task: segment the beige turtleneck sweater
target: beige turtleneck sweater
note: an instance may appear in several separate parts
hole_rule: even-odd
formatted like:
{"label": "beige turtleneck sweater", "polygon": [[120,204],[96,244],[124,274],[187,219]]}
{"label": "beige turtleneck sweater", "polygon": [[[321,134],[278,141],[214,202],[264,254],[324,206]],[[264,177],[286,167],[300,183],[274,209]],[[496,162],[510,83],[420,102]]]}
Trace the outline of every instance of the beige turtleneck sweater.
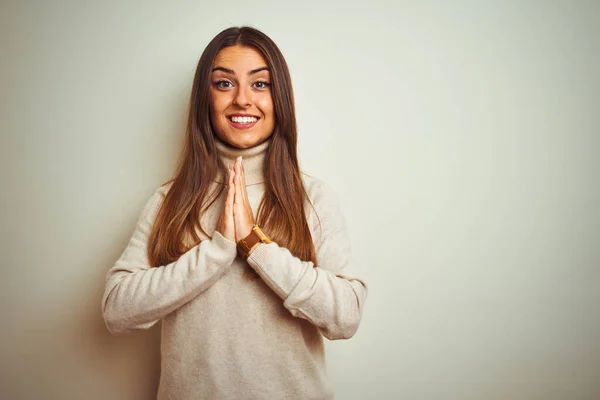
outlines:
{"label": "beige turtleneck sweater", "polygon": [[[343,216],[330,189],[322,181],[303,175],[303,182],[321,223],[310,206],[305,207],[317,254],[318,268],[293,256],[287,249],[276,244],[260,244],[246,260],[237,256],[236,244],[224,238],[215,228],[224,203],[225,191],[202,218],[202,226],[212,238],[205,237],[175,262],[155,268],[150,267],[147,256],[147,241],[156,213],[170,186],[159,187],[144,207],[128,245],[107,275],[102,305],[103,315],[109,332],[118,333],[149,328],[162,319],[161,356],[161,376],[157,399],[331,399],[333,394],[324,356],[323,336],[331,340],[350,338],[357,331],[367,291],[364,281],[350,274],[350,246]],[[239,155],[243,156],[248,196],[255,215],[264,190],[262,165],[270,140],[250,149],[233,149],[219,142],[217,147],[226,166]],[[217,189],[221,183],[216,182],[212,185]]]}

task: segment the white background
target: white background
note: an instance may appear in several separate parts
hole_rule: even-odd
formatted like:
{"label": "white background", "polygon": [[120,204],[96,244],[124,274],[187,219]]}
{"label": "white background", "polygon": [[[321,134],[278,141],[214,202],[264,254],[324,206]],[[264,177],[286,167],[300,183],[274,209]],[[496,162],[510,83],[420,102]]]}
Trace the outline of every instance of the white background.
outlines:
{"label": "white background", "polygon": [[156,187],[171,177],[181,149],[192,77],[201,52],[214,35],[229,26],[249,24],[264,31],[280,46],[290,66],[297,104],[300,158],[305,171],[327,182],[338,194],[352,234],[356,272],[366,279],[370,289],[361,327],[353,339],[327,344],[329,365],[339,399],[600,399],[600,194],[599,183],[600,63],[600,2],[588,1],[329,2],[235,1],[2,1],[0,16],[0,108],[2,192],[0,398],[9,399],[150,399],[157,390],[159,367],[159,328],[114,338],[105,329],[99,309],[105,274],[126,246],[141,209]]}

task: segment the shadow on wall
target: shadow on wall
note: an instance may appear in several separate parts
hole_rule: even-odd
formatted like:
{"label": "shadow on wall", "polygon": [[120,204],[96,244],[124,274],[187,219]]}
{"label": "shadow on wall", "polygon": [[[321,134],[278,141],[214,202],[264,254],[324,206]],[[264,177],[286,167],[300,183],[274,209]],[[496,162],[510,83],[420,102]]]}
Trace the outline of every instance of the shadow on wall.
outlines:
{"label": "shadow on wall", "polygon": [[77,302],[82,306],[74,310],[75,314],[65,315],[62,322],[55,325],[61,331],[43,337],[58,338],[59,343],[39,343],[38,349],[46,351],[44,359],[39,366],[45,371],[39,375],[46,381],[40,384],[37,392],[28,391],[31,398],[94,399],[132,400],[156,398],[160,374],[160,336],[161,322],[146,331],[134,331],[126,334],[112,335],[105,326],[101,310],[101,302],[104,289],[104,275],[108,269],[105,262],[99,262],[94,271],[99,271],[94,282],[94,289],[87,292],[84,301]]}
{"label": "shadow on wall", "polygon": [[125,399],[142,399],[155,398],[158,388],[160,373],[160,338],[161,322],[158,323],[150,329],[145,331],[133,331],[125,334],[113,335],[106,328],[101,311],[101,304],[104,287],[104,281],[103,276],[99,281],[94,295],[89,297],[91,301],[80,313],[81,318],[74,318],[81,322],[80,329],[72,330],[78,333],[75,340],[80,340],[80,350],[83,354],[78,355],[79,361],[83,358],[89,361],[88,371],[92,371],[100,385],[105,386],[93,394],[98,398]]}
{"label": "shadow on wall", "polygon": [[46,300],[46,304],[40,304],[37,312],[44,315],[31,316],[31,325],[13,338],[9,369],[2,373],[0,388],[0,399],[31,399],[144,400],[156,398],[160,374],[160,322],[148,331],[137,331],[117,336],[111,335],[105,326],[101,312],[101,299],[104,288],[103,276],[107,267],[101,265],[105,257],[101,257],[93,263],[94,281],[76,295],[66,296],[63,292],[61,304],[51,304],[51,300]]}

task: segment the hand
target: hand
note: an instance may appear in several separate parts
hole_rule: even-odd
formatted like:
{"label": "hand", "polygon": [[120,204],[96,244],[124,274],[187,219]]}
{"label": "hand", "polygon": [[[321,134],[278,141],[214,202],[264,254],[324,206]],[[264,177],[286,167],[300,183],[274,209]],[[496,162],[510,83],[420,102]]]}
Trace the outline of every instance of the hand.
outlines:
{"label": "hand", "polygon": [[242,158],[241,156],[236,159],[234,166],[234,174],[235,197],[233,205],[233,214],[235,229],[235,241],[238,242],[249,235],[255,222],[254,219],[252,209],[249,202],[246,190],[245,178]]}
{"label": "hand", "polygon": [[234,178],[236,174],[232,166],[230,164],[228,174],[228,182],[227,195],[224,206],[218,221],[216,230],[224,237],[229,240],[237,242],[236,237],[235,224],[233,211],[234,207],[235,189]]}

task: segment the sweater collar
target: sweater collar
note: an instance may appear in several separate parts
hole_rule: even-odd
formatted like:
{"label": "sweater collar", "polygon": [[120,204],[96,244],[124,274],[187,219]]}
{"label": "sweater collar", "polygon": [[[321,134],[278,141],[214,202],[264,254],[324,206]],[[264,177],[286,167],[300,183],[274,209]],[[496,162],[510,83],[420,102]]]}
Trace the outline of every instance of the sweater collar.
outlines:
{"label": "sweater collar", "polygon": [[271,137],[263,142],[253,147],[244,149],[235,148],[224,142],[216,138],[215,142],[221,160],[225,167],[225,171],[220,171],[215,181],[222,183],[224,174],[226,173],[229,165],[234,163],[238,156],[242,156],[243,161],[246,185],[251,185],[264,182],[264,161],[266,157],[267,151],[271,143]]}

